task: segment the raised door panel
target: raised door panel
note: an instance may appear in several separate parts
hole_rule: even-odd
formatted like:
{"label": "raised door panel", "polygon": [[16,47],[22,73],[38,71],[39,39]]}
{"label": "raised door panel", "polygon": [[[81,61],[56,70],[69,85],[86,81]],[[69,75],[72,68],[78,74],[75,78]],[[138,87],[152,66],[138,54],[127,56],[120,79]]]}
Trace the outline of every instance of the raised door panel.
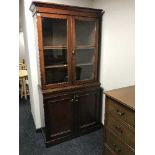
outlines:
{"label": "raised door panel", "polygon": [[84,129],[92,128],[93,127],[97,125],[100,121],[100,109],[99,111],[100,105],[99,101],[100,97],[99,97],[100,95],[99,90],[97,91],[87,92],[83,94],[81,93],[82,94],[77,94],[78,112],[78,128],[83,130]]}
{"label": "raised door panel", "polygon": [[46,127],[47,139],[53,139],[61,137],[68,135],[70,135],[73,133],[74,119],[74,109],[73,105],[74,105],[72,101],[72,95],[67,95],[69,96],[60,97],[53,99],[48,100],[44,105],[45,113],[45,119]]}

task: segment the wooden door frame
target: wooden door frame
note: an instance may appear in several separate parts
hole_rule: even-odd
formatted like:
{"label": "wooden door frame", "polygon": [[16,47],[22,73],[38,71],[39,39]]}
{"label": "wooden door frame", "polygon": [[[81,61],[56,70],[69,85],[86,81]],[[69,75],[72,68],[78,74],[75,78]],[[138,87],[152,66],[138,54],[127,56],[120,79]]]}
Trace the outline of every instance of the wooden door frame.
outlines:
{"label": "wooden door frame", "polygon": [[[72,80],[71,63],[72,63],[70,58],[71,56],[71,47],[70,43],[71,39],[71,16],[65,15],[54,14],[42,13],[37,13],[37,17],[36,15],[37,21],[38,38],[38,48],[39,52],[40,68],[41,84],[42,89],[57,88],[65,86],[68,86],[72,84]],[[50,84],[46,85],[45,76],[45,71],[44,56],[43,39],[43,34],[42,23],[42,19],[43,17],[47,18],[56,19],[66,19],[67,21],[67,58],[68,70],[67,68],[68,76],[68,82],[58,83]]]}
{"label": "wooden door frame", "polygon": [[[99,31],[99,20],[98,18],[90,17],[74,16],[72,18],[72,68],[73,82],[71,82],[75,85],[77,85],[86,83],[90,83],[94,82],[98,80],[97,73],[98,67],[97,69],[98,65],[98,52],[99,54],[98,49],[99,33],[98,35]],[[75,26],[75,22],[76,18],[77,20],[86,21],[95,21],[95,42],[94,47],[95,45],[94,52],[94,58],[93,73],[93,77],[95,77],[91,80],[82,80],[76,81],[75,72],[75,57],[76,43],[76,39]]]}

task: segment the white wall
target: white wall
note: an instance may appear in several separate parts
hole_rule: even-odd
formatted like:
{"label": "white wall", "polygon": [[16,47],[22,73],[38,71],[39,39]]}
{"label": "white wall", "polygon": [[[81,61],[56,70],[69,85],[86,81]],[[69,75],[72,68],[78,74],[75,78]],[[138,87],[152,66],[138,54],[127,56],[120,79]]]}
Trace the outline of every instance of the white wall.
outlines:
{"label": "white wall", "polygon": [[92,7],[93,1],[94,0],[41,0],[39,1],[46,2],[51,2],[59,4],[63,4],[76,6],[87,7]]}
{"label": "white wall", "polygon": [[41,124],[41,120],[39,103],[38,86],[38,80],[37,63],[36,50],[35,43],[34,26],[33,21],[32,14],[29,10],[30,4],[31,4],[31,0],[24,0],[23,15],[24,20],[23,26],[24,38],[26,55],[26,59],[28,70],[28,76],[29,84],[30,96],[31,110],[34,121],[36,128],[40,128]]}
{"label": "white wall", "polygon": [[23,58],[24,60],[26,56],[25,57],[25,52],[24,39],[23,32],[19,32],[19,62],[22,62]]}
{"label": "white wall", "polygon": [[100,78],[102,85],[103,86],[105,90],[109,90],[126,86],[133,85],[135,81],[134,76],[135,76],[134,71],[135,64],[134,59],[134,4],[134,0],[94,0],[93,7],[102,9],[106,12],[103,16],[102,31],[101,55],[101,73]]}
{"label": "white wall", "polygon": [[[102,87],[106,90],[110,90],[113,89],[127,86],[132,85],[134,85],[135,81],[135,67],[134,46],[134,0],[94,0],[93,7],[103,9],[105,12],[104,16],[103,14],[102,31],[101,55],[100,79]],[[102,121],[104,124],[104,110],[105,104],[103,100],[103,111]]]}
{"label": "white wall", "polygon": [[[30,5],[32,1],[30,0],[24,0],[24,35],[25,45],[26,55],[26,59],[28,66],[29,84],[30,94],[31,110],[34,121],[36,128],[40,128],[44,126],[44,121],[42,103],[42,96],[39,97],[40,91],[39,93],[38,87],[39,79],[38,75],[37,56],[37,46],[35,40],[36,36],[35,35],[35,29],[31,11],[29,9]],[[92,7],[92,0],[78,0],[74,1],[68,0],[49,0],[45,2],[50,2],[62,4],[73,5],[87,7]]]}

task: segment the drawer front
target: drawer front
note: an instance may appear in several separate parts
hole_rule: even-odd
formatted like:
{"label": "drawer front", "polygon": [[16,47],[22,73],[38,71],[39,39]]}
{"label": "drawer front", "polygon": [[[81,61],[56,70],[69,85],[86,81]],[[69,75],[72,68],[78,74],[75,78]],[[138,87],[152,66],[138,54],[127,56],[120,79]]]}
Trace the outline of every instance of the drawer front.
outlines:
{"label": "drawer front", "polygon": [[105,139],[106,137],[105,141],[108,146],[118,155],[133,155],[135,154],[133,150],[128,146],[121,142],[114,133],[113,133],[108,129],[106,129],[106,135]]}
{"label": "drawer front", "polygon": [[120,105],[117,101],[113,100],[108,97],[106,97],[106,108],[107,106],[106,112],[109,113],[110,113],[115,117],[124,121],[130,125],[134,127],[135,125],[135,115],[134,111],[131,110],[122,105]]}
{"label": "drawer front", "polygon": [[121,121],[117,119],[116,119],[110,115],[107,115],[107,120],[106,124],[107,128],[110,128],[115,134],[119,136],[122,140],[133,148],[135,147],[135,135],[134,128],[128,126]]}
{"label": "drawer front", "polygon": [[116,155],[116,154],[112,152],[110,148],[106,145],[105,144],[104,149],[103,155]]}

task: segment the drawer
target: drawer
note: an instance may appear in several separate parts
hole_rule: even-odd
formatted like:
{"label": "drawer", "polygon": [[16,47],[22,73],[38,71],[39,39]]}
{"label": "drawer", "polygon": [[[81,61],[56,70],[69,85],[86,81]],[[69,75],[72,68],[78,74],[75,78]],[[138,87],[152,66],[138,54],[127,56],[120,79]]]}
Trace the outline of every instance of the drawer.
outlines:
{"label": "drawer", "polygon": [[115,155],[133,155],[135,154],[133,150],[128,146],[120,141],[116,135],[108,129],[106,129],[106,133],[105,140],[106,144],[117,154]]}
{"label": "drawer", "polygon": [[112,152],[110,148],[105,144],[104,149],[103,155],[116,155],[116,154]]}
{"label": "drawer", "polygon": [[129,126],[128,126],[124,123],[118,119],[116,119],[112,116],[109,114],[108,113],[106,120],[106,127],[109,128],[117,135],[126,143],[133,148],[135,147],[135,135],[134,128],[133,128]]}
{"label": "drawer", "polygon": [[106,97],[106,113],[110,113],[115,117],[124,121],[131,126],[133,126],[134,128],[135,124],[135,112],[132,110],[128,108],[127,108],[123,105],[122,105],[118,102],[108,97]]}

